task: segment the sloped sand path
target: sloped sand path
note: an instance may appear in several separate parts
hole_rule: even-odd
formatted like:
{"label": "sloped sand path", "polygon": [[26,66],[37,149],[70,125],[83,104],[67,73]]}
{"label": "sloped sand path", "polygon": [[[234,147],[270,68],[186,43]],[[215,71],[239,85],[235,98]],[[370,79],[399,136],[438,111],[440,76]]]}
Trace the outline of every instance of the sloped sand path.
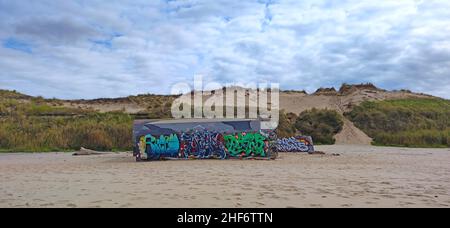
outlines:
{"label": "sloped sand path", "polygon": [[339,133],[335,135],[336,142],[334,142],[338,145],[371,145],[372,139],[366,134],[361,130],[358,128],[350,121],[347,118],[343,117],[344,122],[343,129]]}

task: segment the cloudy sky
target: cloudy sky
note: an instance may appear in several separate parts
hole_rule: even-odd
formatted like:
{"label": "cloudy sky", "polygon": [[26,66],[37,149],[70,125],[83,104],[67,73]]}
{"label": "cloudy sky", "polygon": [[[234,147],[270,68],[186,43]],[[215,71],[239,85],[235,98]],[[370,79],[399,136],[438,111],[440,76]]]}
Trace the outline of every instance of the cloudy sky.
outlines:
{"label": "cloudy sky", "polygon": [[83,98],[116,97],[144,93],[169,93],[172,85],[178,82],[191,82],[195,74],[204,75],[208,81],[229,82],[279,82],[282,89],[305,89],[310,92],[320,87],[339,86],[342,82],[353,83],[372,82],[380,87],[388,89],[407,89],[450,98],[450,0],[338,0],[334,1],[304,0],[140,0],[133,1],[53,0],[0,0],[0,89],[13,89],[32,95],[62,98]]}

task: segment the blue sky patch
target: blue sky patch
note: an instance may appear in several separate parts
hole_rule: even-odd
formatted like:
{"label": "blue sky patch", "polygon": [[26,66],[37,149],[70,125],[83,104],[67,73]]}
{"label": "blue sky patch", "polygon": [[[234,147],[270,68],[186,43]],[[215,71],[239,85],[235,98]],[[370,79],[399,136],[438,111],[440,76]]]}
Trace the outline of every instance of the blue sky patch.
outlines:
{"label": "blue sky patch", "polygon": [[9,38],[3,41],[3,47],[23,52],[30,54],[32,53],[32,47],[30,44],[20,40],[13,38]]}

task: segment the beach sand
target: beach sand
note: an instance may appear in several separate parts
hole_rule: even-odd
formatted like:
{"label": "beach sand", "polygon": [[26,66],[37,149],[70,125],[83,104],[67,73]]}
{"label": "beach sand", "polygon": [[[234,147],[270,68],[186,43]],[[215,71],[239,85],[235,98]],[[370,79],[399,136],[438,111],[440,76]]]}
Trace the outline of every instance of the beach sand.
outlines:
{"label": "beach sand", "polygon": [[[75,157],[68,153],[0,154],[0,207],[206,207],[384,207],[450,207],[450,149],[416,149],[381,147],[341,145],[337,146],[319,146],[315,149],[328,153],[328,155],[316,155],[281,153],[279,159],[271,161],[233,160],[162,161],[136,163],[133,157],[128,153]],[[336,152],[341,156],[331,156]]]}

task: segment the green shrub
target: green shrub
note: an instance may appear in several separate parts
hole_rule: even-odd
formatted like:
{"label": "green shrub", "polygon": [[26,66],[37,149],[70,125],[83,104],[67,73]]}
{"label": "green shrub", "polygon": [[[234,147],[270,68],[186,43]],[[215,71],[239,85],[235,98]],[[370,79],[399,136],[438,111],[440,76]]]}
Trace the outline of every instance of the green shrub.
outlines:
{"label": "green shrub", "polygon": [[318,144],[334,144],[335,142],[334,135],[341,131],[344,123],[341,115],[337,112],[333,110],[329,110],[325,109],[324,110],[312,109],[301,113],[296,120],[295,127],[301,134],[306,135],[312,136],[315,143]]}
{"label": "green shrub", "polygon": [[285,113],[284,110],[280,110],[279,120],[279,124],[276,130],[277,136],[281,138],[294,136],[297,134],[297,130],[295,127],[295,122],[297,118],[297,115],[293,113]]}

